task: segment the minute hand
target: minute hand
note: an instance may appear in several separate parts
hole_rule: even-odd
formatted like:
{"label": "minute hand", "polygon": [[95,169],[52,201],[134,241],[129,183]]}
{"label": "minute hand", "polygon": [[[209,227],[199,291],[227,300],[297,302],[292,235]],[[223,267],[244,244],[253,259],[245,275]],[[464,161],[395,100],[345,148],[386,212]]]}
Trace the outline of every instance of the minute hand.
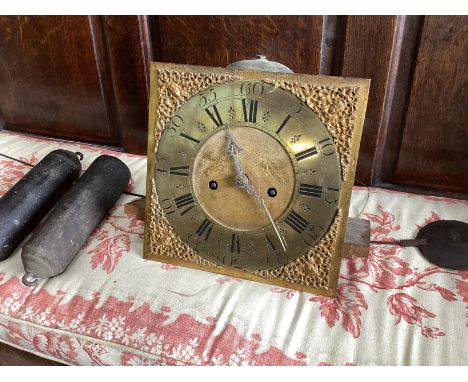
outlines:
{"label": "minute hand", "polygon": [[276,234],[280,241],[282,247],[285,252],[286,250],[287,245],[284,239],[281,235],[276,224],[273,219],[267,207],[266,206],[263,198],[257,190],[258,194],[256,195],[255,196],[257,200],[261,205],[264,209],[274,229]]}
{"label": "minute hand", "polygon": [[236,142],[232,133],[228,126],[227,135],[227,139],[228,141],[225,147],[225,151],[226,155],[233,157],[236,171],[235,184],[237,187],[246,189],[246,190],[250,195],[254,196],[258,203],[262,206],[266,213],[272,225],[284,251],[286,251],[287,244],[284,239],[281,235],[269,211],[259,190],[254,187],[250,182],[248,178],[244,173],[242,167],[239,157],[239,153],[243,148]]}

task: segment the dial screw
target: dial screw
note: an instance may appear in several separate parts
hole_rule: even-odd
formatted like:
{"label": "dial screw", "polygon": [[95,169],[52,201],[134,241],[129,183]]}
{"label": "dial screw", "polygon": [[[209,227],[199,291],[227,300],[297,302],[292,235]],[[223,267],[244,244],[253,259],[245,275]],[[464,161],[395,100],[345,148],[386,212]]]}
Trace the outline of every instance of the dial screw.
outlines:
{"label": "dial screw", "polygon": [[209,183],[209,188],[212,190],[216,190],[218,187],[218,185],[216,181],[212,180]]}
{"label": "dial screw", "polygon": [[267,192],[270,197],[275,197],[277,194],[277,190],[274,188],[269,188]]}

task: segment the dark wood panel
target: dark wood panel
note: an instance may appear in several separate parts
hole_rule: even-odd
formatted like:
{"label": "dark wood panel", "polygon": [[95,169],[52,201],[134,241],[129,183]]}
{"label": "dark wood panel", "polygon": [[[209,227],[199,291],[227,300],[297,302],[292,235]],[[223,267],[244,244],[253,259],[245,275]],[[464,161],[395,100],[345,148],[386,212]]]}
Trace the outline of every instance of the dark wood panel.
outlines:
{"label": "dark wood panel", "polygon": [[468,153],[466,74],[467,17],[381,16],[75,16],[48,16],[16,17],[0,17],[0,127],[32,133],[122,147],[128,152],[146,153],[147,136],[148,74],[151,60],[199,65],[222,66],[260,54],[291,67],[295,72],[368,78],[372,80],[356,176],[358,183],[383,184],[387,187],[403,186],[462,193],[468,190],[467,158]]}
{"label": "dark wood panel", "polygon": [[323,16],[161,16],[158,21],[160,40],[153,43],[156,45],[160,44],[162,59],[166,62],[181,63],[223,67],[236,61],[250,58],[261,53],[271,60],[280,62],[298,73],[318,74],[320,70],[320,56],[322,37]]}
{"label": "dark wood panel", "polygon": [[119,143],[106,109],[106,90],[105,65],[99,66],[103,59],[95,56],[95,50],[101,42],[99,35],[99,26],[93,26],[89,18],[82,16],[29,16],[13,17],[0,17],[0,43],[2,51],[0,58],[0,103],[6,127],[10,129],[67,138],[86,140],[114,145]]}
{"label": "dark wood panel", "polygon": [[0,342],[0,366],[64,366],[63,364],[47,359],[43,358],[27,352],[9,346],[5,344]]}
{"label": "dark wood panel", "polygon": [[109,93],[113,94],[114,105],[111,109],[115,123],[118,127],[120,144],[126,151],[135,153],[146,154],[147,147],[148,89],[149,80],[148,75],[149,62],[151,58],[151,54],[147,45],[149,37],[145,22],[134,16],[107,16],[103,18],[105,38],[107,46],[108,64],[112,77],[112,89]]}
{"label": "dark wood panel", "polygon": [[397,16],[395,31],[384,103],[372,170],[372,184],[381,184],[390,182],[395,173],[403,134],[403,126],[410,96],[414,67],[418,52],[422,28],[424,21],[424,16]]}
{"label": "dark wood panel", "polygon": [[320,75],[332,75],[342,73],[342,67],[343,55],[346,33],[346,26],[347,16],[339,16],[328,15],[323,17],[322,43],[320,59]]}
{"label": "dark wood panel", "polygon": [[468,17],[457,16],[449,17],[427,16],[425,20],[415,69],[412,89],[410,97],[397,169],[393,182],[403,184],[457,192],[468,192],[468,97],[466,65],[468,61]]}
{"label": "dark wood panel", "polygon": [[380,125],[386,88],[395,24],[395,16],[348,16],[346,22],[346,32],[341,71],[338,67],[336,74],[350,77],[371,78],[371,83],[368,103],[356,173],[356,179],[366,184],[370,184],[376,143]]}

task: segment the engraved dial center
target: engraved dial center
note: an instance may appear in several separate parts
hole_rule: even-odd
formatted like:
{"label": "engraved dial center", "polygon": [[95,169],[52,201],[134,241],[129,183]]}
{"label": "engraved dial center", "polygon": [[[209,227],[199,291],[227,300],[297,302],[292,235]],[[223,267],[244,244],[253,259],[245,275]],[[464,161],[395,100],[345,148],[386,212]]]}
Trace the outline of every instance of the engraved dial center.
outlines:
{"label": "engraved dial center", "polygon": [[[256,231],[269,224],[269,220],[262,208],[255,199],[245,190],[235,186],[236,171],[232,157],[225,156],[224,148],[226,141],[226,127],[218,131],[209,138],[198,151],[194,162],[192,182],[196,196],[201,206],[210,217],[218,223],[231,229],[242,231]],[[284,212],[290,203],[294,192],[295,180],[294,168],[290,156],[282,145],[270,135],[255,127],[231,127],[231,131],[242,148],[239,157],[244,173],[255,188],[259,190],[274,220],[278,219]],[[215,193],[207,186],[214,179],[218,185]],[[274,198],[267,197],[269,189],[276,189],[276,194]]]}

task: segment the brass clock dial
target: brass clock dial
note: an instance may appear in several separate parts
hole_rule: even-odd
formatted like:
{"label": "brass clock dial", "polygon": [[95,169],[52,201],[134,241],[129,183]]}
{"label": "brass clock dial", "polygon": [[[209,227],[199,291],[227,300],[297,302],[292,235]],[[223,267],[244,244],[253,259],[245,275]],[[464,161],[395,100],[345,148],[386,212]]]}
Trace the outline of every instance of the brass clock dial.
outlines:
{"label": "brass clock dial", "polygon": [[298,258],[316,244],[328,230],[338,208],[341,184],[341,169],[336,147],[326,128],[314,112],[292,93],[262,81],[233,80],[210,87],[191,97],[172,115],[161,136],[156,151],[154,173],[157,197],[165,216],[179,237],[202,257],[218,265],[252,271],[269,269],[284,265]]}

